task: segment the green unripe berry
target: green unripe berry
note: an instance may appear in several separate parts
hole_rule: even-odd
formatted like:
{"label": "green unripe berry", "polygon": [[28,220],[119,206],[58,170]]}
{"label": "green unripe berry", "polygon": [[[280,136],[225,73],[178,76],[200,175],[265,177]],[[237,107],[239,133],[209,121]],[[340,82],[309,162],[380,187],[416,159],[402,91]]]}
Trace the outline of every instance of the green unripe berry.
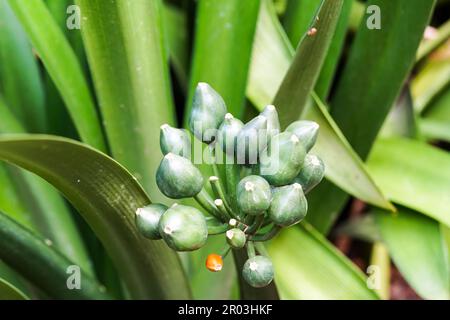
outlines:
{"label": "green unripe berry", "polygon": [[269,137],[272,137],[280,133],[280,124],[278,114],[274,105],[267,105],[261,113],[261,115],[265,116],[267,119],[267,132]]}
{"label": "green unripe berry", "polygon": [[224,120],[219,128],[217,138],[218,143],[221,148],[227,155],[234,156],[236,148],[236,139],[239,133],[244,126],[242,122],[238,119],[234,118],[229,112],[225,116]]}
{"label": "green unripe berry", "polygon": [[226,234],[227,243],[234,249],[239,249],[244,247],[246,243],[246,236],[245,234],[242,230],[237,228],[234,228],[227,231]]}
{"label": "green unripe berry", "polygon": [[183,129],[174,128],[166,124],[165,124],[160,127],[160,146],[161,150],[164,155],[171,153],[190,159],[191,148],[190,135]]}
{"label": "green unripe berry", "polygon": [[136,215],[135,220],[138,231],[145,237],[154,240],[162,239],[159,232],[159,222],[162,215],[167,210],[167,206],[160,204],[151,204],[147,206],[136,210]]}
{"label": "green unripe berry", "polygon": [[259,176],[254,175],[250,175],[242,179],[238,184],[236,192],[237,196],[237,201],[239,208],[244,214],[253,215],[258,215],[263,214],[269,208],[271,201],[271,189],[269,183],[263,178]]}
{"label": "green unripe berry", "polygon": [[304,120],[300,120],[294,122],[286,128],[286,131],[294,133],[299,139],[304,146],[308,153],[312,148],[316,142],[318,134],[319,129],[319,125],[313,121]]}
{"label": "green unripe berry", "polygon": [[270,284],[274,277],[274,272],[273,265],[270,259],[264,256],[256,256],[249,259],[245,262],[242,273],[243,277],[248,284],[253,287],[258,288],[264,287]]}
{"label": "green unripe berry", "polygon": [[159,225],[159,230],[160,234],[169,247],[177,251],[190,251],[195,250],[203,246],[207,240],[208,230],[206,220],[202,213],[197,209],[193,207],[181,205],[174,205],[167,210],[161,217]]}
{"label": "green unripe berry", "polygon": [[267,117],[260,115],[250,121],[242,128],[237,137],[236,144],[236,150],[237,160],[238,164],[257,164],[260,152],[266,147],[267,143]]}
{"label": "green unripe berry", "polygon": [[302,167],[306,153],[305,149],[295,134],[288,132],[283,132],[273,137],[269,143],[268,147],[262,153],[260,159],[260,164],[259,168],[261,176],[265,178],[271,185],[276,186],[286,185],[292,183],[295,178],[299,173]]}
{"label": "green unripe berry", "polygon": [[312,190],[314,187],[320,183],[324,176],[325,170],[325,166],[322,160],[317,156],[312,154],[308,154],[305,158],[305,161],[301,170],[298,176],[296,177],[295,182],[299,183],[302,187],[305,194]]}
{"label": "green unripe berry", "polygon": [[156,173],[156,181],[159,188],[163,194],[170,198],[176,199],[192,197],[198,194],[203,187],[204,180],[202,175],[198,169],[194,166],[190,160],[172,153],[168,153],[161,162]]}
{"label": "green unripe berry", "polygon": [[274,224],[283,227],[287,227],[295,224],[301,221],[307,215],[307,201],[300,184],[296,183],[291,185],[275,188],[273,192],[271,205],[269,209],[269,217]]}
{"label": "green unripe berry", "polygon": [[199,83],[195,91],[193,101],[192,110],[190,115],[189,124],[191,132],[201,141],[208,143],[212,142],[214,139],[215,130],[217,130],[222,122],[227,111],[225,103],[221,96],[209,85],[206,83]]}

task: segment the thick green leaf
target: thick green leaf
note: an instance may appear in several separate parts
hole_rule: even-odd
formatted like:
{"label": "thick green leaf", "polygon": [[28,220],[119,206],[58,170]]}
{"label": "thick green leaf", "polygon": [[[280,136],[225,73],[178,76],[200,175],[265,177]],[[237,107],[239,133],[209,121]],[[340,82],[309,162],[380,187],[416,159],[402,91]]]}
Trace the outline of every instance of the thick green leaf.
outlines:
{"label": "thick green leaf", "polygon": [[72,49],[48,10],[42,0],[30,0],[26,1],[16,0],[8,0],[11,7],[27,33],[34,47],[59,91],[69,111],[82,140],[96,148],[103,151],[106,149],[100,124],[93,101],[78,61]]}
{"label": "thick green leaf", "polygon": [[[321,127],[318,140],[314,150],[325,161],[327,177],[346,191],[362,199],[385,208],[391,208],[390,203],[386,200],[368,175],[363,164],[350,147],[322,104],[308,109],[305,118],[317,121]],[[272,101],[287,69],[294,53],[279,25],[270,1],[263,1],[261,9],[255,41],[247,95],[252,102],[261,110]]]}
{"label": "thick green leaf", "polygon": [[48,294],[50,297],[66,299],[107,299],[111,297],[106,293],[104,288],[86,273],[82,269],[78,269],[80,280],[80,290],[70,290],[68,286],[69,281],[69,277],[74,271],[69,272],[69,267],[74,266],[74,262],[71,261],[50,246],[51,244],[36,236],[28,230],[22,227],[0,211],[0,237],[2,240],[0,243],[0,258],[6,263],[20,273],[24,277]]}
{"label": "thick green leaf", "polygon": [[368,242],[377,242],[381,240],[381,236],[377,227],[374,216],[369,214],[358,217],[349,219],[335,229],[334,232],[335,235],[345,235],[357,239]]}
{"label": "thick green leaf", "polygon": [[1,90],[8,104],[12,108],[15,115],[25,123],[27,128],[33,132],[45,132],[46,124],[44,102],[44,93],[39,72],[37,60],[34,56],[32,50],[25,33],[22,27],[14,15],[6,0],[0,0],[0,66],[0,76]]}
{"label": "thick green leaf", "polygon": [[187,122],[194,90],[198,82],[207,82],[223,97],[230,112],[237,117],[241,118],[244,110],[245,90],[251,54],[253,40],[259,8],[260,0],[245,1],[239,0],[200,0],[198,4],[196,23],[195,39],[188,97],[185,118]]}
{"label": "thick green leaf", "polygon": [[[434,1],[410,0],[391,1],[383,0],[370,0],[367,5],[378,5],[381,11],[381,30],[370,30],[367,26],[366,19],[362,19],[359,29],[350,51],[349,58],[343,71],[331,103],[331,114],[339,127],[358,155],[365,159],[382,125],[415,61],[415,54],[434,6]],[[335,220],[348,198],[342,191],[324,182],[315,194],[311,194],[311,208],[314,213],[314,225],[325,232]]]}
{"label": "thick green leaf", "polygon": [[450,227],[450,170],[450,154],[417,141],[400,138],[391,138],[389,139],[380,139],[375,145],[368,160],[368,168],[377,183],[391,200],[395,202],[425,214],[445,224]]}
{"label": "thick green leaf", "polygon": [[[45,181],[28,172],[13,168],[16,170],[10,170],[10,175],[6,172],[0,173],[2,190],[0,193],[7,197],[0,204],[0,208],[9,209],[13,209],[10,211],[4,211],[11,215],[19,222],[36,231],[53,242],[56,247],[78,264],[87,272],[93,274],[91,263],[83,243],[72,216],[64,201],[57,192]],[[25,133],[24,129],[7,107],[3,102],[0,95],[0,133]]]}
{"label": "thick green leaf", "polygon": [[13,285],[10,283],[2,279],[0,279],[0,300],[27,300],[29,299],[26,295]]}
{"label": "thick green leaf", "polygon": [[319,77],[316,85],[315,90],[319,97],[325,102],[332,86],[334,77],[338,67],[339,62],[345,42],[346,37],[349,25],[350,14],[355,0],[344,0],[343,6],[341,12],[336,28],[335,32]]}
{"label": "thick green leaf", "polygon": [[432,52],[438,47],[446,41],[447,41],[450,36],[450,20],[448,20],[438,28],[436,36],[432,39],[428,40],[425,40],[420,46],[417,53],[417,61],[420,61],[427,56]]}
{"label": "thick green leaf", "polygon": [[316,32],[312,34],[305,34],[298,47],[294,56],[292,63],[279,88],[275,96],[273,104],[278,108],[281,127],[285,128],[293,121],[299,119],[310,100],[310,94],[314,87],[319,76],[335,31],[344,0],[324,0],[322,5],[317,13],[317,17],[312,19],[311,30],[315,27]]}
{"label": "thick green leaf", "polygon": [[83,16],[82,32],[90,67],[104,120],[104,124],[114,158],[127,167],[143,184],[146,190],[156,202],[165,199],[156,187],[155,174],[160,161],[159,152],[159,127],[165,123],[174,124],[173,102],[171,97],[168,64],[161,26],[161,1],[129,0],[121,0],[110,3],[100,0],[78,0]]}
{"label": "thick green leaf", "polygon": [[419,121],[420,128],[422,133],[427,137],[432,139],[436,139],[450,141],[450,89],[445,90],[425,111],[422,118]]}
{"label": "thick green leaf", "polygon": [[165,4],[163,8],[165,39],[167,48],[173,68],[184,91],[186,91],[188,83],[189,61],[189,53],[188,22],[187,16],[183,10],[169,4]]}
{"label": "thick green leaf", "polygon": [[415,212],[405,209],[400,209],[397,215],[391,215],[385,212],[376,212],[375,217],[383,240],[387,246],[391,256],[394,262],[408,282],[415,289],[418,294],[427,299],[450,299],[450,272],[447,260],[447,248],[445,243],[442,238],[439,224],[433,220]]}
{"label": "thick green leaf", "polygon": [[286,10],[285,14],[282,21],[284,28],[293,46],[296,47],[310,27],[315,18],[317,12],[324,0],[298,0],[296,1],[289,1]]}
{"label": "thick green leaf", "polygon": [[177,255],[161,241],[150,241],[141,236],[135,226],[134,219],[136,209],[151,203],[142,188],[126,169],[109,157],[87,146],[68,139],[48,136],[17,135],[8,137],[4,136],[0,139],[0,158],[38,174],[56,187],[69,200],[88,223],[102,242],[115,264],[132,298],[189,298],[189,290]]}
{"label": "thick green leaf", "polygon": [[[444,57],[437,56],[431,59],[427,63],[414,79],[412,83],[412,93],[414,100],[414,105],[415,109],[418,113],[423,112],[430,102],[441,92],[445,89],[450,82],[450,55],[443,53]],[[442,50],[450,50],[450,44]]]}
{"label": "thick green leaf", "polygon": [[372,30],[367,27],[365,18],[363,19],[352,46],[349,57],[331,102],[331,114],[352,146],[361,157],[365,159],[388,113],[395,101],[415,61],[416,52],[434,6],[435,1],[407,0],[388,1],[384,0],[370,0],[367,5],[378,5],[381,11],[381,30]]}
{"label": "thick green leaf", "polygon": [[421,133],[427,138],[431,140],[441,140],[445,141],[450,142],[450,124],[448,121],[436,120],[425,118],[419,120],[419,125]]}
{"label": "thick green leaf", "polygon": [[284,231],[270,243],[269,252],[275,267],[275,276],[280,292],[281,298],[286,299],[378,299],[377,294],[367,287],[366,280],[361,271],[310,225],[303,222],[300,228],[291,228]]}

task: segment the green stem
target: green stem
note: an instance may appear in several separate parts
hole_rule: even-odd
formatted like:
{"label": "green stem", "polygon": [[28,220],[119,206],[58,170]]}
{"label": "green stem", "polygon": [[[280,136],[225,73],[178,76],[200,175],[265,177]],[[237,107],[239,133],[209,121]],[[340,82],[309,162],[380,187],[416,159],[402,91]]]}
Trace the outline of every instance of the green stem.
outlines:
{"label": "green stem", "polygon": [[249,241],[248,241],[246,245],[247,250],[247,254],[249,258],[251,258],[255,257],[256,254],[255,249],[253,242]]}
{"label": "green stem", "polygon": [[202,207],[213,216],[220,220],[222,220],[220,211],[219,211],[210,195],[207,193],[205,189],[202,189],[194,198],[201,207]]}
{"label": "green stem", "polygon": [[216,197],[222,200],[226,210],[227,210],[228,215],[234,218],[236,218],[236,216],[229,203],[225,194],[225,192],[218,176],[211,176],[209,179],[212,189]]}
{"label": "green stem", "polygon": [[231,217],[227,210],[226,209],[224,204],[222,200],[220,199],[216,199],[214,202],[219,211],[221,216],[221,220],[224,222],[229,221]]}
{"label": "green stem", "polygon": [[257,216],[254,221],[249,227],[246,232],[246,233],[250,235],[256,233],[259,229],[263,223],[264,221],[265,216],[266,215],[262,214],[258,216]]}
{"label": "green stem", "polygon": [[229,229],[229,225],[227,224],[221,224],[219,225],[208,225],[208,235],[215,235],[222,234],[228,230]]}
{"label": "green stem", "polygon": [[22,227],[0,211],[0,246],[0,258],[31,282],[44,291],[50,296],[54,298],[69,299],[109,299],[111,298],[105,291],[103,287],[82,270],[78,269],[80,272],[81,289],[77,290],[70,290],[68,286],[71,274],[68,273],[69,267],[75,266],[75,271],[77,266],[43,240]]}
{"label": "green stem", "polygon": [[232,207],[235,210],[237,210],[236,193],[236,187],[240,177],[240,169],[239,165],[235,164],[225,164],[226,182],[226,188],[230,198]]}
{"label": "green stem", "polygon": [[254,244],[256,249],[259,254],[265,256],[265,257],[269,257],[268,251],[266,249],[264,243],[260,242],[255,242],[255,244]]}
{"label": "green stem", "polygon": [[267,241],[271,239],[277,235],[281,230],[281,227],[279,226],[274,225],[270,231],[263,235],[256,235],[251,237],[250,240],[256,242]]}

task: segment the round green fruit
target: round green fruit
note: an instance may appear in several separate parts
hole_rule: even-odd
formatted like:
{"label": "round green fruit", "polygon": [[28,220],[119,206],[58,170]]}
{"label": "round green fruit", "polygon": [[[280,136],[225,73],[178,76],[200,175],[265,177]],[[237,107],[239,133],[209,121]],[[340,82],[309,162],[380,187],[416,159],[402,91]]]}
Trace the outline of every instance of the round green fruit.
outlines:
{"label": "round green fruit", "polygon": [[261,115],[266,117],[267,119],[267,133],[269,137],[272,137],[280,133],[280,124],[278,114],[274,105],[267,105],[261,113]]}
{"label": "round green fruit", "polygon": [[194,166],[190,160],[172,153],[168,153],[161,162],[156,173],[156,181],[159,188],[163,194],[170,198],[176,199],[192,197],[198,194],[203,187],[204,180],[200,171]]}
{"label": "round green fruit", "polygon": [[243,127],[243,123],[238,119],[234,118],[229,112],[225,116],[224,120],[219,128],[217,138],[218,143],[222,150],[228,155],[234,157],[235,152],[236,148],[236,142],[237,136]]}
{"label": "round green fruit", "polygon": [[145,237],[154,240],[162,239],[159,232],[159,222],[162,215],[167,210],[167,206],[160,204],[151,204],[147,206],[136,210],[136,215],[135,220],[138,231]]}
{"label": "round green fruit", "polygon": [[325,170],[325,166],[322,160],[317,156],[312,154],[308,154],[305,158],[305,161],[301,170],[298,176],[296,177],[295,182],[299,183],[302,187],[305,194],[309,192],[316,186],[320,183],[324,176]]}
{"label": "round green fruit", "polygon": [[243,277],[248,284],[253,287],[258,288],[264,287],[270,284],[274,277],[274,272],[273,265],[270,259],[264,256],[256,256],[249,259],[245,262],[242,273]]}
{"label": "round green fruit", "polygon": [[302,120],[294,122],[286,128],[286,132],[291,132],[295,134],[299,139],[304,146],[307,153],[311,150],[315,143],[317,139],[319,129],[319,125],[314,121]]}
{"label": "round green fruit", "polygon": [[208,143],[212,142],[215,138],[214,134],[222,122],[227,111],[225,103],[221,96],[209,85],[206,83],[199,83],[195,91],[193,101],[192,109],[189,120],[190,131],[201,141]]}
{"label": "round green fruit", "polygon": [[190,159],[191,148],[190,137],[187,131],[183,129],[174,128],[168,125],[169,124],[165,124],[160,127],[160,146],[161,150],[164,155],[171,153]]}
{"label": "round green fruit", "polygon": [[265,116],[259,115],[247,123],[246,123],[237,136],[236,143],[236,155],[238,164],[257,164],[260,153],[267,145],[267,119]]}
{"label": "round green fruit", "polygon": [[246,243],[247,239],[245,234],[242,230],[237,228],[234,228],[227,231],[226,234],[227,243],[234,249],[239,249],[244,247]]}
{"label": "round green fruit", "polygon": [[265,178],[272,186],[280,186],[292,183],[295,178],[299,173],[302,167],[306,153],[305,149],[295,134],[288,132],[284,132],[272,137],[272,138],[267,148],[262,153],[260,159],[259,171],[261,176]]}
{"label": "round green fruit", "polygon": [[257,215],[264,214],[269,207],[271,202],[271,189],[269,183],[263,178],[259,176],[254,175],[250,175],[242,179],[238,184],[236,193],[237,197],[237,201],[240,211],[245,214],[252,215]]}
{"label": "round green fruit", "polygon": [[287,227],[295,224],[301,221],[307,215],[307,201],[304,195],[301,185],[295,182],[294,184],[277,188],[275,188],[273,192],[271,205],[269,209],[269,218],[274,224],[283,227]]}
{"label": "round green fruit", "polygon": [[193,207],[181,205],[174,205],[167,210],[161,217],[159,225],[159,232],[169,247],[177,251],[190,251],[195,250],[203,246],[207,240],[208,230],[206,220],[202,213],[197,209]]}

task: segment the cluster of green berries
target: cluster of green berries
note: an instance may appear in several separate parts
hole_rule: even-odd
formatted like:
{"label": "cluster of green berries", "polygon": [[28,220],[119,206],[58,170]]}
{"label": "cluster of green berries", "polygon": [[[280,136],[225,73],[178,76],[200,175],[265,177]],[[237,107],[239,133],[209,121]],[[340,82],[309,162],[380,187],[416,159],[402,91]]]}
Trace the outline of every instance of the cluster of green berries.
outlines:
{"label": "cluster of green berries", "polygon": [[[160,141],[161,150],[164,155],[156,174],[156,182],[162,193],[172,199],[194,198],[204,209],[205,213],[195,207],[179,204],[168,207],[162,204],[152,204],[136,211],[136,224],[142,235],[152,240],[163,239],[171,249],[178,251],[191,251],[202,247],[206,242],[208,235],[225,234],[227,245],[222,254],[209,254],[205,266],[212,271],[221,271],[223,264],[223,259],[230,250],[246,248],[249,258],[244,265],[242,272],[243,278],[254,287],[266,287],[273,279],[274,273],[272,263],[264,248],[263,242],[271,239],[284,227],[288,227],[300,222],[307,214],[307,202],[305,195],[321,181],[324,175],[324,164],[318,156],[309,153],[317,138],[319,125],[311,121],[295,121],[281,133],[277,112],[275,106],[267,106],[260,115],[245,124],[228,113],[223,98],[206,83],[199,83],[196,89],[189,123],[191,133],[200,141],[206,144],[211,156],[214,176],[209,177],[210,188],[205,183],[204,177],[191,159],[191,136],[188,131],[165,125],[161,126]],[[217,162],[219,154],[227,160],[222,163]]]}

